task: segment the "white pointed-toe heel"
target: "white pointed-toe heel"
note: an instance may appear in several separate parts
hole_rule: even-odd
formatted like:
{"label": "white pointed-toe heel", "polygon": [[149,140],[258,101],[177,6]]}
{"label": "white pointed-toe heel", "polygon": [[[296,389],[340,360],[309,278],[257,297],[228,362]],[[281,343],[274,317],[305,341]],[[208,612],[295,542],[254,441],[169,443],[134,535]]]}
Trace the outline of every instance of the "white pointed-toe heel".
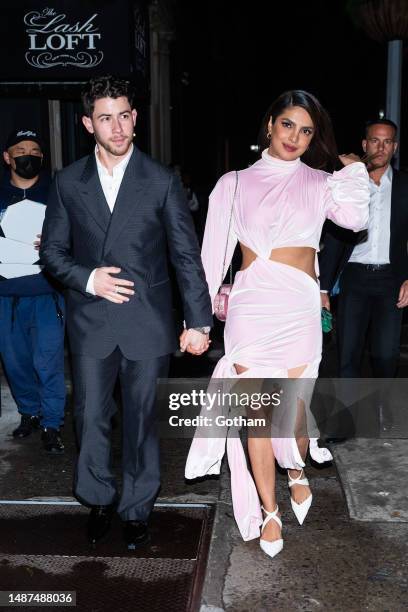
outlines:
{"label": "white pointed-toe heel", "polygon": [[[266,554],[272,558],[278,554],[282,550],[283,546],[283,538],[273,541],[268,541],[261,538],[260,541],[260,547]],[[262,505],[262,509],[266,515],[266,516],[262,524],[261,530],[261,534],[267,524],[270,520],[274,520],[282,530],[282,522],[277,515],[279,509],[277,505],[275,510],[271,512],[267,511]]]}
{"label": "white pointed-toe heel", "polygon": [[[291,495],[291,505],[294,513],[300,525],[302,525],[310,508],[312,503],[313,496],[312,494],[307,498],[300,504],[294,501]],[[288,483],[289,489],[294,485],[298,485],[309,486],[309,482],[307,478],[302,478],[303,468],[298,478],[291,478],[289,471],[288,472]]]}

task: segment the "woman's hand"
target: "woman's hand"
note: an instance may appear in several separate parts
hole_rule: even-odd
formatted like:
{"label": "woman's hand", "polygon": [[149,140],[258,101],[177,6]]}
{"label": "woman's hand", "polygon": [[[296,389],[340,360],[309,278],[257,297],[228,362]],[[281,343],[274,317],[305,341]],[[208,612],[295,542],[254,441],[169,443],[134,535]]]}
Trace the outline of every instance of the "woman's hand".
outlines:
{"label": "woman's hand", "polygon": [[343,165],[346,166],[356,162],[360,162],[362,161],[358,155],[351,153],[349,154],[345,154],[339,155],[339,158]]}
{"label": "woman's hand", "polygon": [[324,292],[320,292],[321,302],[321,306],[322,308],[326,308],[329,312],[330,310],[330,298],[328,293]]}

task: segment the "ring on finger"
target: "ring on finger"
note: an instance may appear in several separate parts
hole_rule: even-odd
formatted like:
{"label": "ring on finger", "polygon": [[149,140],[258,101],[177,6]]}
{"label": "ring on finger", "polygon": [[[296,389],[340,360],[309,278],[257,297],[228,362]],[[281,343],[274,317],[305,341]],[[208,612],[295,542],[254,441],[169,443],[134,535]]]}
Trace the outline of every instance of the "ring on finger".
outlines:
{"label": "ring on finger", "polygon": [[115,285],[114,291],[115,293],[119,293],[119,286]]}

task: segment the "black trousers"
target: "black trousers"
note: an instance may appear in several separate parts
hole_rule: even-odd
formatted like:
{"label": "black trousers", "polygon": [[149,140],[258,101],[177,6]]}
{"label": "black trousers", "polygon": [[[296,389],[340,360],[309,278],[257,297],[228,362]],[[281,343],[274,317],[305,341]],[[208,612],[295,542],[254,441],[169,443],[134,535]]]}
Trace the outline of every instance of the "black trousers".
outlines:
{"label": "black trousers", "polygon": [[398,363],[400,348],[400,340],[403,309],[398,309],[396,305],[400,287],[391,273],[391,266],[378,270],[369,270],[364,264],[348,263],[341,276],[337,320],[337,327],[339,358],[339,377],[359,378],[364,347],[368,333],[370,341],[370,352],[374,377],[391,378],[395,376]]}
{"label": "black trousers", "polygon": [[[73,370],[75,389],[75,425],[80,448],[75,475],[74,490],[79,500],[86,505],[107,505],[119,501],[117,510],[123,520],[147,520],[160,486],[159,444],[155,411],[156,387],[157,378],[168,376],[169,355],[147,360],[129,361],[117,347],[107,358],[99,359],[83,355],[73,355]],[[113,398],[113,390],[119,375],[123,410],[122,453],[122,490],[119,496],[111,464],[111,420],[117,408]]]}

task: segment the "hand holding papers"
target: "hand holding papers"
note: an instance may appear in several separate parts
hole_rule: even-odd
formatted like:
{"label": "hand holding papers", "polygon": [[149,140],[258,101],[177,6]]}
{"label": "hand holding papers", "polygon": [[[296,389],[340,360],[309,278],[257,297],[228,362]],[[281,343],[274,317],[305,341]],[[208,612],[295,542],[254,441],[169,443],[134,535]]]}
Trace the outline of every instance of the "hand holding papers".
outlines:
{"label": "hand holding papers", "polygon": [[28,244],[7,238],[0,237],[0,262],[5,263],[19,263],[32,264],[38,261],[39,255],[33,244]]}
{"label": "hand holding papers", "polygon": [[32,245],[37,238],[37,234],[41,234],[45,213],[45,205],[26,199],[25,199],[17,203],[10,205],[6,210],[0,224],[6,238],[26,243]]}
{"label": "hand holding papers", "polygon": [[8,207],[5,212],[0,225],[5,237],[0,237],[0,276],[7,278],[36,274],[41,271],[41,267],[37,265],[32,265],[39,260],[38,252],[35,248],[34,243],[41,232],[45,214],[45,205],[26,199]]}

